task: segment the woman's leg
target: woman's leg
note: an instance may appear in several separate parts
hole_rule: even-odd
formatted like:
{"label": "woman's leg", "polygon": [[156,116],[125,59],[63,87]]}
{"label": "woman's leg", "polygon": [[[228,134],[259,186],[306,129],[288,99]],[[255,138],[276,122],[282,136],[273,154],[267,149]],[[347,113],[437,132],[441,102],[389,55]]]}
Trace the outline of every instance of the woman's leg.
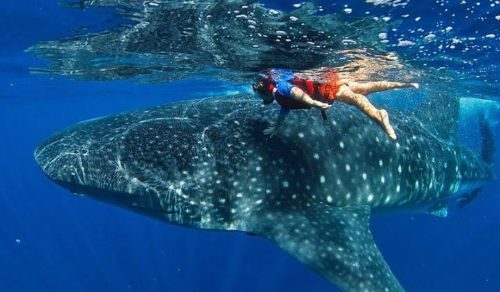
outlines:
{"label": "woman's leg", "polygon": [[418,83],[407,83],[397,82],[381,81],[376,82],[367,82],[363,83],[353,82],[349,82],[348,86],[353,92],[358,94],[367,95],[371,93],[383,91],[392,89],[410,87],[419,88]]}
{"label": "woman's leg", "polygon": [[337,94],[337,100],[355,106],[382,127],[390,138],[395,140],[397,138],[394,130],[390,124],[388,114],[384,109],[380,110],[375,107],[364,95],[353,92],[350,88],[350,86],[342,85]]}

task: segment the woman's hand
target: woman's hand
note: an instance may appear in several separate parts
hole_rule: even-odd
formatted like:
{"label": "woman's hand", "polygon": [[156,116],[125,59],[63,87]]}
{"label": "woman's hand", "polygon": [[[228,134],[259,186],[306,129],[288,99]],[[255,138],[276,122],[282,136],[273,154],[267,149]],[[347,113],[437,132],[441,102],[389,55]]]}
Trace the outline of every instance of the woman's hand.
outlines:
{"label": "woman's hand", "polygon": [[291,97],[298,101],[299,101],[312,107],[314,107],[323,110],[330,108],[332,106],[327,103],[322,102],[315,100],[298,87],[293,87],[291,91]]}
{"label": "woman's hand", "polygon": [[271,137],[271,138],[278,134],[279,130],[279,128],[275,125],[271,125],[263,131],[264,135]]}
{"label": "woman's hand", "polygon": [[318,101],[315,101],[313,105],[312,106],[321,110],[325,110],[330,108],[331,106],[330,104]]}

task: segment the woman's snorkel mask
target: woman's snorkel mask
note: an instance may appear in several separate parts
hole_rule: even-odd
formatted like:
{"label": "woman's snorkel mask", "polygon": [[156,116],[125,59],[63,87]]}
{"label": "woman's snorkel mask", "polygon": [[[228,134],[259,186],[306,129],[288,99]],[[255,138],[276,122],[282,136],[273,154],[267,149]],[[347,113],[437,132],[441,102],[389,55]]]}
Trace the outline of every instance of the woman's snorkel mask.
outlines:
{"label": "woman's snorkel mask", "polygon": [[257,81],[252,86],[253,91],[259,94],[261,97],[265,105],[271,104],[274,100],[273,92],[274,86],[274,85],[270,78],[265,76],[260,75]]}

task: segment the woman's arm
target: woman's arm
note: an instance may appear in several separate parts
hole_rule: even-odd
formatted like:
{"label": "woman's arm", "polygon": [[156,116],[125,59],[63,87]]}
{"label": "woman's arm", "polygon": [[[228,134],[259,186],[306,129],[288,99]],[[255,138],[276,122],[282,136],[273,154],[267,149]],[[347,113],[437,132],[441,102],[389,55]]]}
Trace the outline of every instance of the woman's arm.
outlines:
{"label": "woman's arm", "polygon": [[264,130],[264,134],[267,135],[269,135],[271,137],[275,136],[279,131],[285,120],[289,112],[289,110],[284,108],[281,108],[277,121]]}
{"label": "woman's arm", "polygon": [[290,96],[294,99],[310,106],[313,107],[320,109],[327,109],[331,107],[332,106],[327,103],[321,102],[313,99],[301,89],[295,86],[291,89],[291,93]]}

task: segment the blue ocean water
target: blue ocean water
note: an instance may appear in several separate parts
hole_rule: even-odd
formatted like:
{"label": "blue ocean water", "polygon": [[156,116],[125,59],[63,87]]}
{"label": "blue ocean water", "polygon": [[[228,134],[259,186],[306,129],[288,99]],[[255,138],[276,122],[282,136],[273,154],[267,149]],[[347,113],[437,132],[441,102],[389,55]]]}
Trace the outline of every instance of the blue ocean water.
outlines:
{"label": "blue ocean water", "polygon": [[[39,42],[106,30],[127,22],[116,15],[112,8],[96,9],[69,9],[53,1],[19,1],[5,0],[0,3],[0,28],[2,39],[0,50],[0,204],[0,291],[335,291],[332,285],[263,238],[239,233],[207,232],[170,225],[109,205],[73,195],[48,180],[38,167],[33,157],[33,150],[44,139],[56,131],[83,120],[165,103],[244,89],[241,80],[230,83],[193,75],[168,82],[142,83],[135,80],[84,80],[58,74],[31,74],[30,68],[43,66],[48,62],[24,51]],[[423,214],[385,214],[373,217],[371,224],[374,236],[382,253],[404,287],[409,291],[500,291],[500,211],[499,182],[488,184],[480,196],[463,210],[451,205],[447,219]],[[414,66],[455,69],[454,81],[463,95],[498,100],[498,49],[500,4],[496,1],[468,1],[395,1],[408,3],[406,7],[375,5],[361,1],[318,1],[314,4],[326,8],[318,14],[334,11],[353,18],[369,14],[380,17],[390,16],[404,36],[388,34],[389,42],[397,44],[405,40],[416,44],[388,48],[410,60]],[[411,35],[423,30],[422,38],[436,25],[456,33],[447,39],[456,48],[447,47],[438,51],[439,44],[418,42]],[[275,9],[291,10],[293,5],[267,1],[266,5]],[[482,42],[465,44],[468,37],[476,38]],[[411,16],[402,17],[406,12],[411,10]]]}

